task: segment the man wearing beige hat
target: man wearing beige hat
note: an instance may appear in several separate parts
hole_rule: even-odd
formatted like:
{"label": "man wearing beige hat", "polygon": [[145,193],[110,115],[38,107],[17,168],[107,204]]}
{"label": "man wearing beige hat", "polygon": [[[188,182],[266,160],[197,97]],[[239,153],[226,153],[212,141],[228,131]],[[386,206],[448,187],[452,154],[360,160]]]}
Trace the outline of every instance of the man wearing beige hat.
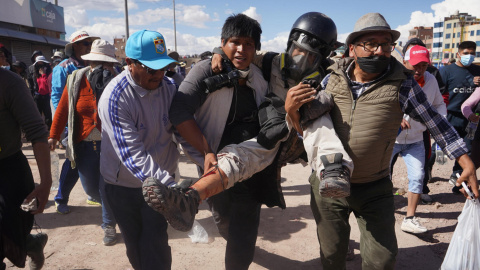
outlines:
{"label": "man wearing beige hat", "polygon": [[[68,75],[74,71],[85,66],[85,64],[81,56],[89,53],[90,51],[93,40],[98,39],[98,37],[91,37],[86,31],[77,31],[70,35],[70,42],[65,47],[66,54],[69,58],[63,61],[54,68],[52,74],[52,88],[51,99],[54,110],[56,110],[64,89]],[[68,203],[69,195],[79,178],[78,171],[71,168],[70,160],[66,159],[62,167],[59,182],[58,192],[55,198],[56,211],[61,214],[68,214],[70,210],[67,204]],[[92,204],[99,203],[92,200],[90,194],[86,193],[89,197],[87,203]]]}
{"label": "man wearing beige hat", "polygon": [[80,57],[84,60],[89,61],[89,66],[74,71],[67,79],[67,85],[57,108],[49,137],[49,144],[52,152],[68,123],[68,145],[66,153],[72,167],[77,169],[85,192],[102,205],[102,228],[104,232],[103,244],[108,246],[116,243],[115,219],[108,203],[104,196],[104,181],[100,171],[101,127],[101,122],[97,112],[97,105],[105,87],[116,74],[112,65],[119,62],[115,59],[115,47],[104,40],[98,39],[93,42],[91,52]]}
{"label": "man wearing beige hat", "polygon": [[[360,247],[363,269],[394,269],[398,248],[395,233],[394,200],[392,192],[393,186],[390,177],[389,163],[395,141],[404,113],[424,124],[449,157],[457,159],[464,170],[456,185],[466,180],[478,198],[479,192],[474,166],[468,155],[466,146],[453,127],[429,103],[422,89],[415,80],[411,72],[391,56],[400,33],[391,29],[383,16],[377,13],[370,13],[361,17],[356,23],[353,31],[346,39],[350,57],[342,59],[330,67],[331,72],[321,83],[326,92],[332,94],[335,104],[330,113],[334,127],[347,152],[354,162],[355,168],[351,177],[351,192],[348,198],[332,198],[324,197],[317,193],[312,194],[311,206],[317,225],[317,234],[321,248],[320,252],[323,269],[344,269],[350,234],[349,215],[353,212],[356,216],[361,234]],[[319,181],[314,171],[309,179],[313,187],[318,185]],[[286,104],[290,104],[288,99],[303,94],[301,90],[288,95]],[[286,111],[296,113],[290,108],[286,107]],[[316,136],[314,131],[306,136]],[[289,119],[298,119],[298,115]]]}

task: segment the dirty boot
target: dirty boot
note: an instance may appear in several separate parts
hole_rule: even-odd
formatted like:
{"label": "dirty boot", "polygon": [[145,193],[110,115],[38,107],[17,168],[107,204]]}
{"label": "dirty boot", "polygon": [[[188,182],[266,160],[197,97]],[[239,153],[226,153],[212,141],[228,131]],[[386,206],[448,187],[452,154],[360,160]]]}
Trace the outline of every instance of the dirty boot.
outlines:
{"label": "dirty boot", "polygon": [[337,198],[342,198],[350,196],[350,172],[347,167],[342,165],[343,154],[339,153],[324,155],[319,158],[323,161],[324,168],[320,174],[319,192],[322,196],[326,197]]}
{"label": "dirty boot", "polygon": [[187,232],[192,228],[196,213],[197,213],[200,200],[198,193],[195,189],[184,189],[177,187],[169,187],[163,184],[157,179],[150,177],[144,181],[142,189],[144,198],[148,205],[156,211],[162,214],[173,228],[177,230]]}

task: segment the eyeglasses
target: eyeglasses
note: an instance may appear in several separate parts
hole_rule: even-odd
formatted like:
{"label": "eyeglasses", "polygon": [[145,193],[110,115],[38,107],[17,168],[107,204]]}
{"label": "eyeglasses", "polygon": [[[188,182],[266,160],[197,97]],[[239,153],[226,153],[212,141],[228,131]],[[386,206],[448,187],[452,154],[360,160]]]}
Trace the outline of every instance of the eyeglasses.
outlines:
{"label": "eyeglasses", "polygon": [[381,43],[365,42],[361,42],[354,45],[359,46],[360,46],[364,48],[365,51],[370,52],[375,52],[380,46],[382,49],[382,51],[391,52],[395,49],[396,43],[392,43],[386,42],[388,43]]}
{"label": "eyeglasses", "polygon": [[154,75],[155,74],[159,71],[166,71],[166,70],[168,66],[161,69],[153,69],[146,66],[141,63],[137,60],[132,61],[136,64],[138,64],[147,71],[150,75]]}

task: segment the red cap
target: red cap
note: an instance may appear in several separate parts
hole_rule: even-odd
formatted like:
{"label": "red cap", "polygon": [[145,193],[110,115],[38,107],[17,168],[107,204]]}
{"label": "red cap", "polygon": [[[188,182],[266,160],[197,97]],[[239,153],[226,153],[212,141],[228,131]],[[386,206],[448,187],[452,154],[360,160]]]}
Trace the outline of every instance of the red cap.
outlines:
{"label": "red cap", "polygon": [[421,62],[425,62],[430,63],[429,53],[427,49],[425,47],[418,45],[416,45],[408,49],[406,53],[405,52],[404,60],[409,61],[412,66],[416,65]]}

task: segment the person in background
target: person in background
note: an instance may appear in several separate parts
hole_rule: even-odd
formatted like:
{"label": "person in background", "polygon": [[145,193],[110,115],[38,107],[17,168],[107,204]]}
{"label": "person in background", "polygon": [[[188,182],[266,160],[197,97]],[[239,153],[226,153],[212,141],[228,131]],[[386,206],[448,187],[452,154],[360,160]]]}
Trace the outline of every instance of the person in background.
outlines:
{"label": "person in background", "polygon": [[[43,212],[48,199],[52,182],[50,164],[50,158],[47,141],[48,131],[44,122],[35,106],[29,90],[21,78],[12,72],[0,68],[0,127],[0,186],[0,269],[4,270],[6,266],[3,262],[6,257],[18,268],[25,268],[26,255],[31,258],[30,269],[37,270],[42,269],[45,259],[43,251],[49,237],[45,233],[31,234],[35,215]],[[40,177],[40,184],[36,186],[34,180],[28,160],[22,152],[22,130],[24,131],[27,141],[31,142]],[[29,204],[34,208],[25,210],[21,209],[22,203]]]}
{"label": "person in background", "polygon": [[78,168],[80,178],[85,191],[96,201],[101,202],[102,206],[102,228],[104,232],[103,245],[110,246],[116,244],[116,223],[111,209],[105,197],[104,190],[105,183],[100,171],[101,127],[101,123],[97,111],[97,105],[105,87],[116,74],[112,65],[119,62],[115,59],[115,47],[103,39],[95,39],[90,53],[80,57],[84,60],[89,61],[90,66],[75,71],[68,77],[68,81],[56,112],[49,139],[50,148],[53,151],[68,122],[68,145],[66,154],[71,163],[72,168]]}
{"label": "person in background", "polygon": [[25,63],[20,61],[16,61],[12,64],[12,68],[11,70],[19,75],[25,81],[26,85],[28,85],[27,78],[27,67]]}
{"label": "person in background", "polygon": [[37,56],[34,66],[35,77],[37,82],[38,91],[34,93],[34,100],[40,113],[43,114],[46,123],[49,129],[52,123],[52,116],[50,102],[51,91],[52,69],[49,61],[43,56]]}
{"label": "person in background", "polygon": [[[427,204],[431,204],[433,201],[431,197],[428,194],[430,191],[427,184],[432,178],[432,169],[436,158],[435,154],[435,150],[437,146],[436,143],[431,144],[431,137],[429,132],[426,129],[423,134],[423,139],[425,152],[424,173],[424,177],[422,193],[420,198],[422,203]],[[427,72],[434,76],[437,82],[440,92],[444,98],[444,102],[448,104],[448,91],[446,91],[445,85],[438,69],[431,64],[427,66]],[[416,45],[419,45],[423,47],[427,47],[420,38],[413,38],[408,40],[402,50],[403,55],[405,55],[408,49]],[[395,162],[397,155],[394,155],[392,163],[396,163]]]}
{"label": "person in background", "polygon": [[480,117],[480,87],[477,87],[473,94],[461,105],[462,115],[470,121],[468,122],[477,123],[477,129],[475,133],[474,137],[472,141],[471,154],[470,156],[475,165],[477,169],[480,167],[480,132],[478,126],[479,121]]}
{"label": "person in background", "polygon": [[63,52],[59,51],[55,51],[54,55],[51,57],[53,65],[53,67],[54,67],[59,64],[59,63],[63,61],[64,57],[64,56]]}
{"label": "person in background", "polygon": [[[423,133],[426,129],[425,125],[411,118],[405,113],[401,125],[402,130],[396,139],[392,155],[392,160],[397,154],[401,155],[407,167],[408,177],[408,191],[407,195],[408,203],[406,216],[402,222],[401,229],[406,232],[413,233],[424,233],[428,229],[422,225],[420,221],[415,215],[417,205],[420,200],[425,179],[424,180],[425,150],[423,140]],[[403,62],[406,68],[414,71],[414,79],[422,88],[429,102],[441,116],[446,117],[446,107],[439,89],[435,77],[426,70],[430,63],[430,57],[428,51],[425,47],[418,45],[414,45],[406,51]],[[392,161],[391,165],[392,171],[395,163],[396,162]],[[431,145],[429,140],[428,145]]]}
{"label": "person in background", "polygon": [[0,44],[0,68],[6,69],[7,70],[11,70],[12,60],[12,55],[10,51],[1,43]]}
{"label": "person in background", "polygon": [[[169,65],[168,69],[165,74],[165,76],[172,78],[177,86],[177,90],[178,88],[183,80],[184,80],[184,76],[176,72],[176,69],[177,63],[173,63]],[[179,58],[179,54],[175,51],[171,51],[173,52],[168,53],[168,56],[178,62]]]}
{"label": "person in background", "polygon": [[[51,99],[53,107],[53,110],[56,110],[66,84],[67,76],[71,74],[76,70],[85,67],[85,63],[81,56],[89,53],[90,51],[93,40],[98,39],[98,37],[93,37],[84,31],[77,31],[71,34],[69,43],[65,47],[65,54],[69,57],[56,66],[54,67],[52,75],[52,90]],[[57,213],[62,214],[67,214],[71,211],[68,205],[69,196],[71,191],[79,179],[78,169],[72,169],[70,160],[67,158],[63,164],[60,175],[58,191],[54,199]],[[95,201],[88,193],[87,204],[94,205],[100,205],[99,201]]]}
{"label": "person in background", "polygon": [[28,85],[30,89],[32,96],[33,97],[38,90],[38,86],[36,77],[35,73],[35,69],[34,65],[37,56],[41,56],[43,55],[42,51],[38,50],[37,50],[33,52],[30,59],[32,64],[28,67],[27,73],[27,77]]}
{"label": "person in background", "polygon": [[[461,111],[461,106],[470,96],[474,92],[476,87],[480,86],[480,66],[472,65],[476,52],[476,43],[472,41],[464,41],[458,45],[457,62],[440,69],[440,73],[449,95],[449,100],[447,104],[447,118],[449,122],[455,129],[460,136],[465,142],[469,151],[471,150],[471,140],[465,138],[466,134],[465,130],[468,124],[468,119],[464,117]],[[455,162],[449,181],[453,185],[452,192],[459,194],[459,187],[454,185],[457,180],[456,174],[462,172],[462,169],[458,162]]]}

